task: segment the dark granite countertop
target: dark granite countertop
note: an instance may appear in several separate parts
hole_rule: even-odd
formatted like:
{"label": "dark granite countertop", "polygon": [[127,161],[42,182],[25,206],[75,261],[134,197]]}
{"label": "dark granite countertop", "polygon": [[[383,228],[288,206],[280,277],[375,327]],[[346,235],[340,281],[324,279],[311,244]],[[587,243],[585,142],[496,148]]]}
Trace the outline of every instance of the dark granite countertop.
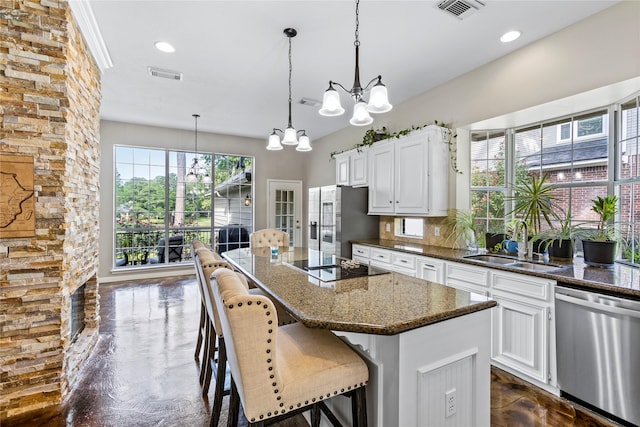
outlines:
{"label": "dark granite countertop", "polygon": [[279,302],[299,321],[307,327],[383,335],[393,335],[493,307],[497,303],[484,296],[396,273],[390,273],[325,282],[317,279],[290,264],[295,260],[308,259],[315,251],[304,248],[290,248],[282,250],[276,262],[270,259],[269,248],[252,251],[249,247],[225,252],[223,256]]}
{"label": "dark granite countertop", "polygon": [[547,272],[531,271],[515,267],[493,264],[466,258],[464,257],[475,254],[468,251],[443,247],[419,245],[390,240],[370,239],[372,240],[357,240],[352,243],[400,251],[434,258],[465,263],[496,269],[552,279],[563,285],[582,289],[591,290],[621,297],[629,297],[640,300],[640,268],[618,263],[610,268],[599,268],[587,266],[584,262],[582,257],[576,257],[572,260],[552,260],[547,262],[558,266],[557,270]]}

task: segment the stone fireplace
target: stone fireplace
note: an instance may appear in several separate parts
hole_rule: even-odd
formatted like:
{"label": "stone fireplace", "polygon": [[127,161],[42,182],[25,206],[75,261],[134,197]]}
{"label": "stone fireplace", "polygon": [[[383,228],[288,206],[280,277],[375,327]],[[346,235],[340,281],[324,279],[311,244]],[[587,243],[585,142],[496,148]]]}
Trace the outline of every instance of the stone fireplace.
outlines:
{"label": "stone fireplace", "polygon": [[[72,388],[98,339],[99,313],[98,281],[99,155],[100,74],[65,1],[35,0],[27,2],[11,2],[12,9],[0,4],[0,49],[3,59],[0,63],[0,154],[5,166],[13,157],[33,158],[33,188],[23,189],[34,197],[35,227],[19,237],[4,237],[0,239],[0,407],[0,424],[8,418],[60,403]],[[83,304],[84,326],[72,344],[70,316],[72,295],[82,286],[84,290]]]}

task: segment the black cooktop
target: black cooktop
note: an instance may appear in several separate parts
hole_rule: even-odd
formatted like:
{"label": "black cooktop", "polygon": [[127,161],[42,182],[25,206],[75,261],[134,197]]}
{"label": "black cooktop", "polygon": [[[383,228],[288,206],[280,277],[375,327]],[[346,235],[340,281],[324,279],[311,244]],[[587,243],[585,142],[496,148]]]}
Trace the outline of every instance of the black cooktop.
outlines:
{"label": "black cooktop", "polygon": [[304,271],[311,276],[325,282],[341,280],[360,277],[379,275],[388,273],[387,271],[366,265],[359,265],[356,267],[343,267],[341,262],[347,260],[337,257],[330,257],[329,259],[325,258],[320,260],[298,260],[291,263],[294,267]]}

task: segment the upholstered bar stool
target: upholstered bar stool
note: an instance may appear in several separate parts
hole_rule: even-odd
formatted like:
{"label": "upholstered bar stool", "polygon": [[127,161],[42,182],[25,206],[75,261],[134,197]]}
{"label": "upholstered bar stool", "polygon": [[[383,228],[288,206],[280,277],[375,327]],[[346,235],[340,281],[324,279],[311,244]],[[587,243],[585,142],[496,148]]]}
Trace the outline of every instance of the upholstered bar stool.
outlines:
{"label": "upholstered bar stool", "polygon": [[210,278],[212,273],[219,269],[224,269],[237,276],[237,280],[248,290],[248,285],[243,275],[232,270],[230,265],[223,261],[207,259],[206,254],[202,263],[199,255],[195,261],[202,271],[205,293],[204,298],[207,311],[207,325],[202,368],[200,378],[204,396],[208,393],[212,374],[215,374],[215,383],[211,421],[213,425],[217,426],[222,407],[222,402],[224,395],[229,394],[229,390],[225,390],[225,381],[227,362],[225,343],[216,307],[209,290],[211,286]]}
{"label": "upholstered bar stool", "polygon": [[312,409],[312,426],[318,426],[320,411],[325,412],[333,422],[324,401],[337,395],[351,396],[353,421],[353,426],[366,426],[366,401],[365,386],[368,380],[368,367],[357,353],[328,330],[307,328],[298,323],[277,327],[278,321],[275,308],[270,299],[250,294],[235,274],[227,270],[219,269],[214,272],[213,286],[209,288],[213,295],[225,338],[227,356],[232,376],[232,386],[229,413],[229,425],[237,425],[240,402],[250,425],[262,426],[266,421],[273,422]]}
{"label": "upholstered bar stool", "polygon": [[[217,269],[222,268],[234,271],[231,265],[223,261],[215,259],[206,252],[201,252],[195,261],[201,271],[203,280],[204,300],[207,311],[207,321],[205,325],[204,343],[204,349],[200,375],[200,382],[202,386],[203,396],[208,393],[212,376],[217,371],[222,370],[222,378],[224,383],[224,371],[226,368],[226,362],[221,362],[220,358],[226,358],[224,351],[220,349],[222,336],[222,329],[216,324],[217,320],[216,308],[212,300],[208,301],[207,289],[210,285],[210,275]],[[243,284],[248,287],[246,279],[241,273],[236,273]],[[215,360],[217,355],[218,361]]]}
{"label": "upholstered bar stool", "polygon": [[[274,246],[278,246],[281,248],[288,248],[289,244],[289,237],[287,233],[283,231],[275,229],[262,229],[251,234],[250,237],[252,251],[261,248],[267,249],[265,252],[265,256],[271,255],[267,248]],[[294,323],[295,319],[289,315],[282,305],[275,301],[272,302],[275,304],[278,314],[280,325]],[[250,282],[250,288],[254,288],[256,285]]]}
{"label": "upholstered bar stool", "polygon": [[275,229],[263,229],[254,232],[250,236],[250,243],[252,248],[259,247],[268,247],[272,246],[289,247],[289,237],[287,233],[283,231]]}
{"label": "upholstered bar stool", "polygon": [[199,251],[207,249],[204,243],[199,240],[193,239],[191,247],[191,253],[193,254],[194,262],[194,269],[195,269],[201,303],[200,318],[195,352],[194,356],[196,360],[199,360],[204,338],[206,323],[206,316],[207,316],[203,293],[202,294],[203,286],[203,280],[201,276],[201,271],[196,264],[195,259]]}
{"label": "upholstered bar stool", "polygon": [[201,256],[211,257],[217,260],[221,260],[220,256],[209,248],[202,242],[200,240],[194,239],[192,242],[192,252],[194,260],[194,269],[195,269],[199,292],[201,299],[201,306],[200,317],[194,359],[199,360],[205,339],[207,323],[206,324],[207,314],[202,291],[204,284],[204,279],[202,276],[202,269],[198,267],[195,261],[201,251],[205,253]]}

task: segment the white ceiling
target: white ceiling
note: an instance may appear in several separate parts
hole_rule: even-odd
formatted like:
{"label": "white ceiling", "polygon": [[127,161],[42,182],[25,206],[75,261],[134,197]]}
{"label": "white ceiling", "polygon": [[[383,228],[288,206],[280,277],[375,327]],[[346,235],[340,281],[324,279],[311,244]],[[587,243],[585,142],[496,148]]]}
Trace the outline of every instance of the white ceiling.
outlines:
{"label": "white ceiling", "polygon": [[[320,100],[329,80],[338,81],[348,88],[352,87],[354,75],[355,2],[348,0],[322,1],[138,1],[88,0],[114,66],[103,72],[101,115],[104,119],[193,130],[193,113],[200,114],[198,130],[265,139],[274,127],[285,128],[287,123],[288,71],[286,27],[294,27],[299,33],[293,40],[293,125],[306,130],[312,141],[349,125],[351,103],[345,94],[342,102],[348,113],[340,117],[322,117],[317,113],[318,107],[302,106],[299,101],[302,97]],[[485,8],[462,20],[438,9],[436,1],[362,0],[360,6],[360,65],[362,85],[380,74],[388,88],[391,104],[397,104],[611,6],[618,1],[582,0],[558,1],[522,0],[485,1]],[[148,65],[184,73],[182,82],[148,76]],[[524,36],[509,44],[499,43],[499,36],[509,29],[520,29]],[[169,41],[177,50],[171,54],[156,51],[154,41]]]}

